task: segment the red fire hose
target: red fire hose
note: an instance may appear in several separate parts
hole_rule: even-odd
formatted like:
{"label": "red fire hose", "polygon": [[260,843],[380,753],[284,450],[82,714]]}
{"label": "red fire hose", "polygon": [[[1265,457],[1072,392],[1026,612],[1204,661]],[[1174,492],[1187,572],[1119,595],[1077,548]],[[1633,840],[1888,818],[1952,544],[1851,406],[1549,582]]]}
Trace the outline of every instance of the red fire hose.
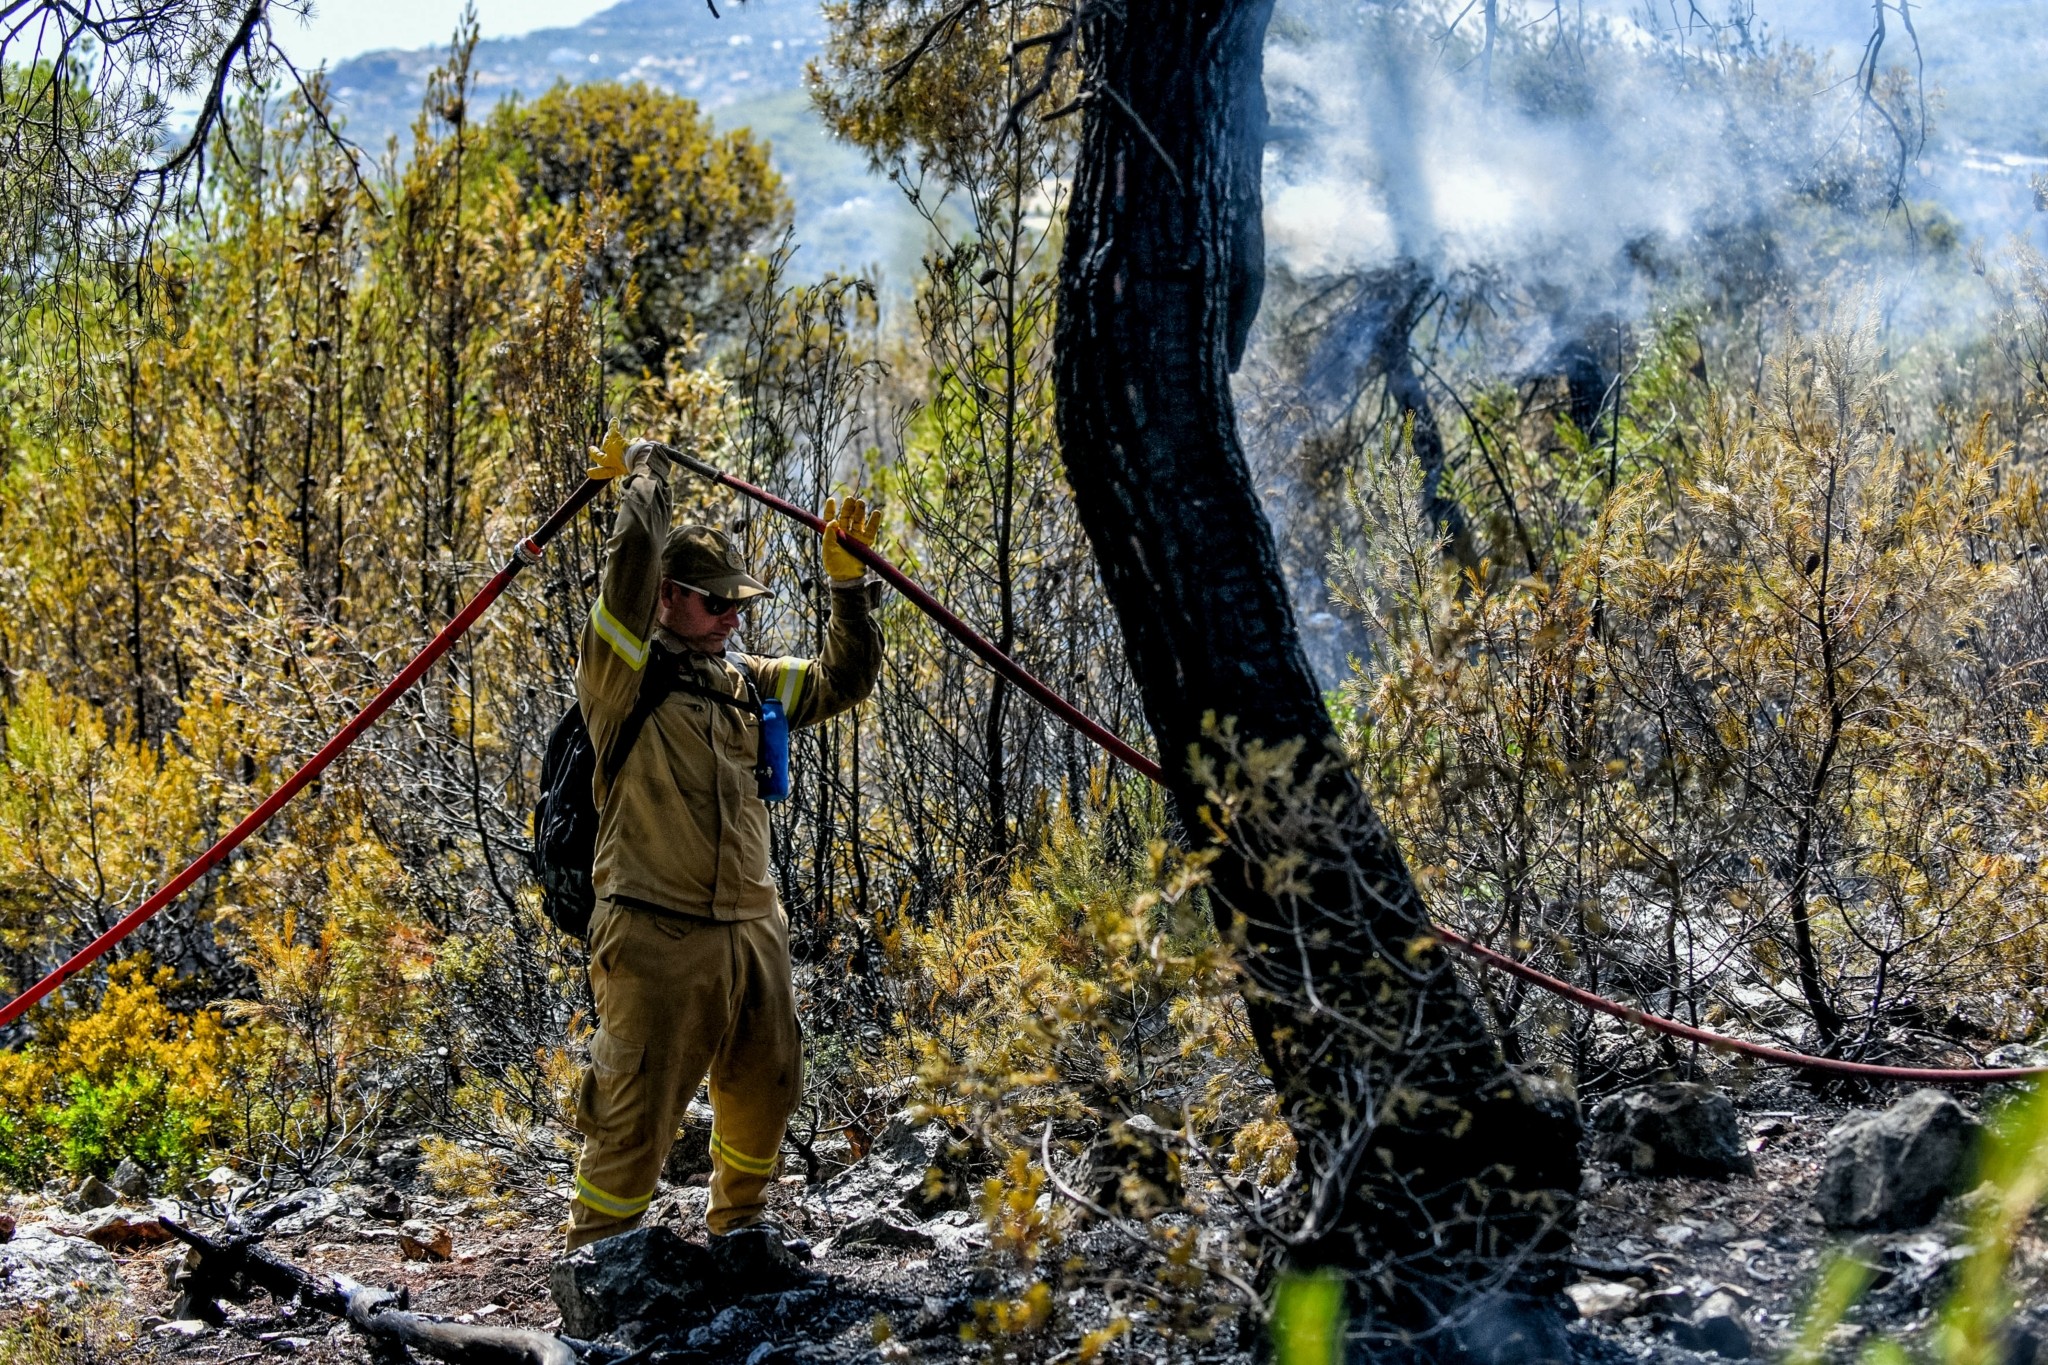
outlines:
{"label": "red fire hose", "polygon": [[[28,990],[0,1008],[0,1027],[13,1021],[180,896],[264,824],[326,768],[419,679],[496,600],[519,573],[534,562],[567,522],[593,498],[604,480],[588,479],[515,551],[511,559],[415,657],[317,753],[254,810],[161,889]],[[1957,1084],[2023,1080],[2048,1075],[2048,1067],[1962,1070],[1879,1066],[1790,1052],[1711,1032],[1605,999],[1437,925],[1430,932],[1483,964],[1523,978],[1563,998],[1623,1020],[1720,1050],[1750,1056],[1774,1065],[1875,1080]],[[1073,705],[958,618],[878,552],[847,539],[842,544],[996,672],[1003,675],[1105,751],[1157,784],[1164,777],[1159,765]],[[664,446],[663,453],[680,465],[822,533],[821,517],[678,450]]]}
{"label": "red fire hose", "polygon": [[[841,543],[989,666],[1020,687],[1066,723],[1112,755],[1157,784],[1164,780],[1158,764],[1083,712],[962,621],[916,583],[873,549],[846,538]],[[826,523],[815,514],[675,448],[662,445],[661,450],[676,463],[713,482],[720,483],[822,534]]]}
{"label": "red fire hose", "polygon": [[593,498],[604,481],[588,478],[530,537],[519,543],[509,561],[431,641],[324,746],[257,807],[164,886],[49,974],[0,1009],[0,1027],[9,1024],[144,923],[168,906],[261,827],[322,772],[407,691],[497,599],[521,571],[535,562],[565,524]]}
{"label": "red fire hose", "polygon": [[[1619,1019],[1723,1051],[1749,1056],[1774,1065],[1874,1080],[1931,1083],[1988,1083],[2048,1076],[2048,1067],[1957,1070],[1882,1066],[1808,1055],[1730,1037],[1615,1002],[1587,991],[1439,925],[1431,925],[1430,933],[1489,967],[1511,973],[1565,999]],[[1039,700],[1043,705],[1110,754],[1157,784],[1164,778],[1160,766],[1074,706],[958,618],[880,554],[849,539],[842,544],[993,669]],[[662,447],[671,459],[710,481],[724,485],[821,533],[824,523],[818,516],[672,447]]]}

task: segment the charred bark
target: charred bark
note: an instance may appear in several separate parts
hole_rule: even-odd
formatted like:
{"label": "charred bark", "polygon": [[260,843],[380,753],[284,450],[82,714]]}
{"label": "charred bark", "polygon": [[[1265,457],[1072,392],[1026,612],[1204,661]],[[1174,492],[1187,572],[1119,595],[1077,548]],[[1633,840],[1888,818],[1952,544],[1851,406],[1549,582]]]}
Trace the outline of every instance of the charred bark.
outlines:
{"label": "charred bark", "polygon": [[[1445,537],[1447,554],[1457,563],[1477,562],[1470,527],[1461,505],[1441,488],[1448,468],[1448,452],[1415,350],[1415,334],[1437,297],[1438,283],[1427,266],[1405,258],[1392,265],[1350,276],[1307,309],[1294,325],[1308,324],[1320,333],[1302,367],[1305,388],[1315,399],[1350,409],[1362,389],[1376,380],[1384,384],[1387,403],[1408,434],[1422,483],[1420,506],[1425,522]],[[1327,313],[1319,321],[1308,318],[1311,310]]]}
{"label": "charred bark", "polygon": [[1422,510],[1426,523],[1445,537],[1447,551],[1455,562],[1476,563],[1470,528],[1460,505],[1440,487],[1447,468],[1447,449],[1413,351],[1414,332],[1435,289],[1435,280],[1416,262],[1405,261],[1393,267],[1371,273],[1361,280],[1354,311],[1379,318],[1369,369],[1384,381],[1388,398],[1409,430],[1414,456],[1422,476]]}
{"label": "charred bark", "polygon": [[[1550,1359],[1561,1344],[1544,1295],[1555,1289],[1577,1177],[1576,1124],[1509,1069],[1438,942],[1397,847],[1338,754],[1334,728],[1306,662],[1274,547],[1239,445],[1230,382],[1259,303],[1263,272],[1260,170],[1265,125],[1261,49],[1272,0],[1160,0],[1143,6],[1096,0],[1078,13],[1088,95],[1065,245],[1056,351],[1059,428],[1069,479],[1115,610],[1184,829],[1224,832],[1212,879],[1223,929],[1241,935],[1248,1012],[1299,1144],[1305,1186],[1297,1219],[1279,1235],[1290,1260],[1352,1270],[1376,1360],[1394,1335],[1423,1357],[1522,1360]],[[1227,770],[1263,747],[1292,755],[1277,773],[1231,779]],[[1213,803],[1219,784],[1243,799]]]}

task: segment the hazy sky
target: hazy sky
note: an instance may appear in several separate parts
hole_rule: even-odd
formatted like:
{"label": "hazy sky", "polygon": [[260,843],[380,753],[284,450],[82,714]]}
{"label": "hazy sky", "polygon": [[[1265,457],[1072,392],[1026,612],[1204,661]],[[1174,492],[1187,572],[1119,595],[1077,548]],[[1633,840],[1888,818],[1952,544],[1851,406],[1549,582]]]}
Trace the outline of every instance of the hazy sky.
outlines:
{"label": "hazy sky", "polygon": [[[296,64],[309,67],[324,61],[330,64],[368,50],[386,48],[410,49],[445,43],[453,32],[465,0],[312,0],[311,22],[278,12],[275,28],[279,39]],[[481,33],[486,38],[524,33],[538,28],[571,26],[609,6],[615,0],[475,0]]]}

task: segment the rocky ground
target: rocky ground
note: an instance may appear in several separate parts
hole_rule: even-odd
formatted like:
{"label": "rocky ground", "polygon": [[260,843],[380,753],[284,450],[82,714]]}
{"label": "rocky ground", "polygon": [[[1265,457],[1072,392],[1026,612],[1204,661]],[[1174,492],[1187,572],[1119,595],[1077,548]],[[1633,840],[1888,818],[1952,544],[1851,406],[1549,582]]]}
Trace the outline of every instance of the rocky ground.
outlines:
{"label": "rocky ground", "polygon": [[[667,1314],[662,1350],[638,1361],[877,1361],[987,1358],[988,1348],[962,1340],[979,1303],[1017,1295],[1024,1281],[987,1267],[988,1230],[924,1178],[945,1137],[904,1122],[859,1163],[814,1187],[788,1176],[773,1190],[776,1215],[816,1244],[811,1265],[713,1258],[702,1246],[703,1186],[686,1182],[663,1192],[635,1255],[557,1265],[566,1187],[508,1193],[488,1207],[436,1197],[417,1177],[407,1144],[387,1149],[373,1177],[265,1201],[223,1169],[197,1202],[148,1199],[138,1178],[53,1198],[13,1197],[11,1238],[0,1249],[0,1325],[99,1304],[99,1359],[248,1364],[273,1357],[353,1363],[375,1358],[361,1337],[329,1316],[256,1294],[213,1324],[195,1319],[176,1287],[192,1261],[163,1220],[220,1236],[225,1214],[272,1218],[261,1245],[306,1271],[405,1292],[411,1310],[468,1323],[524,1326],[609,1341],[614,1361],[653,1339],[622,1316]],[[1587,1361],[1691,1362],[1780,1356],[1827,1257],[1844,1249],[1872,1266],[1877,1278],[1867,1302],[1831,1337],[1831,1353],[1848,1360],[1873,1333],[1911,1338],[1925,1329],[1967,1247],[1970,1198],[1952,1155],[1966,1149],[1974,1102],[1900,1101],[1885,1119],[1848,1122],[1897,1096],[1851,1105],[1778,1082],[1731,1099],[1703,1088],[1658,1087],[1593,1108],[1573,1307],[1574,1335]],[[1135,1223],[1093,1223],[1060,1253],[1090,1267],[1038,1357],[1073,1359],[1084,1333],[1121,1315],[1137,1324],[1104,1358],[1243,1360],[1233,1289],[1210,1279],[1224,1306],[1206,1339],[1165,1346],[1153,1330],[1174,1299],[1144,1281],[1158,1273]],[[2023,1304],[2048,1305],[2048,1235],[2037,1220],[2016,1257]],[[2048,1365],[2048,1319],[2039,1339],[2015,1337],[2013,1365]],[[1203,1247],[1213,1253],[1228,1233],[1219,1214]],[[75,1345],[52,1350],[49,1360],[95,1358]]]}

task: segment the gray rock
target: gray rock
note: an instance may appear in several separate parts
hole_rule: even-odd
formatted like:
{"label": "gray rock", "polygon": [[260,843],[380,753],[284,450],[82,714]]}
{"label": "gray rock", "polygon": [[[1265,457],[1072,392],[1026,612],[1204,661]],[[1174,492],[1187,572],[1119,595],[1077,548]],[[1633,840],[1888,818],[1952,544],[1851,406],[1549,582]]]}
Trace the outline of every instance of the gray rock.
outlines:
{"label": "gray rock", "polygon": [[920,1123],[907,1110],[893,1117],[861,1161],[826,1183],[820,1192],[827,1206],[860,1217],[872,1212],[906,1211],[919,1222],[947,1210],[964,1207],[970,1202],[969,1165],[971,1150],[940,1121]]}
{"label": "gray rock", "polygon": [[150,1192],[150,1181],[146,1172],[131,1159],[124,1157],[117,1166],[109,1182],[116,1191],[125,1196],[136,1199],[147,1198]]}
{"label": "gray rock", "polygon": [[933,1237],[939,1250],[969,1260],[988,1247],[988,1229],[978,1215],[969,1210],[953,1210],[941,1214],[921,1224],[919,1230]]}
{"label": "gray rock", "polygon": [[1639,1298],[1637,1291],[1628,1285],[1601,1280],[1585,1280],[1566,1286],[1565,1292],[1583,1319],[1616,1319],[1629,1316],[1637,1310]]}
{"label": "gray rock", "polygon": [[106,1182],[96,1176],[87,1176],[77,1189],[73,1197],[79,1210],[89,1210],[112,1206],[120,1202],[120,1193]]}
{"label": "gray rock", "polygon": [[2016,1314],[2005,1326],[2002,1358],[2006,1365],[2048,1365],[2048,1308],[2036,1308]]}
{"label": "gray rock", "polygon": [[1954,1244],[1937,1232],[1922,1232],[1902,1238],[1873,1234],[1857,1239],[1850,1247],[1849,1256],[1873,1268],[1872,1295],[1898,1307],[1902,1316],[1912,1316],[1946,1301],[1956,1285],[1959,1268],[1974,1252],[1972,1245]]}
{"label": "gray rock", "polygon": [[1964,1189],[1979,1124],[1943,1091],[1922,1088],[1884,1111],[1853,1114],[1828,1134],[1827,1153],[1814,1204],[1830,1229],[1904,1229],[1926,1224],[1947,1197]]}
{"label": "gray rock", "polygon": [[63,1236],[39,1225],[20,1228],[12,1239],[0,1246],[0,1307],[40,1302],[72,1305],[87,1297],[122,1296],[126,1290],[113,1257],[104,1249],[85,1239]]}
{"label": "gray rock", "polygon": [[1688,1318],[1698,1306],[1696,1296],[1685,1286],[1668,1286],[1644,1292],[1639,1296],[1635,1311],[1640,1315],[1665,1318]]}
{"label": "gray rock", "polygon": [[727,1297],[775,1292],[804,1283],[809,1277],[803,1266],[812,1253],[808,1241],[787,1239],[783,1231],[771,1223],[743,1228],[710,1239],[710,1257],[719,1286],[727,1290]]}
{"label": "gray rock", "polygon": [[200,1319],[177,1319],[157,1324],[152,1330],[153,1335],[160,1338],[193,1341],[204,1337],[213,1330],[210,1324]]}
{"label": "gray rock", "polygon": [[1666,1329],[1675,1343],[1688,1349],[1718,1355],[1728,1359],[1743,1360],[1752,1358],[1755,1353],[1754,1338],[1741,1307],[1733,1295],[1716,1291],[1689,1317],[1670,1320]]}
{"label": "gray rock", "polygon": [[[2012,1043],[1993,1049],[1984,1056],[1982,1064],[1986,1069],[2048,1067],[2048,1049],[2024,1043]],[[2001,1082],[1986,1086],[1982,1092],[1985,1111],[2025,1096],[2031,1091],[2025,1083]]]}
{"label": "gray rock", "polygon": [[377,1154],[374,1159],[375,1168],[384,1179],[395,1184],[409,1184],[416,1176],[425,1154],[422,1145],[417,1139],[396,1144]]}
{"label": "gray rock", "polygon": [[104,1210],[83,1235],[88,1240],[109,1250],[128,1251],[165,1244],[173,1240],[173,1235],[158,1217],[151,1212],[123,1209]]}
{"label": "gray rock", "polygon": [[691,1331],[685,1341],[690,1349],[701,1352],[720,1350],[744,1338],[758,1339],[767,1330],[759,1312],[751,1306],[736,1305],[722,1310],[706,1324]]}
{"label": "gray rock", "polygon": [[839,1231],[832,1239],[832,1247],[836,1249],[867,1247],[883,1250],[930,1250],[937,1246],[937,1238],[920,1227],[895,1221],[885,1214],[876,1213],[857,1219]]}
{"label": "gray rock", "polygon": [[1595,1155],[1643,1176],[1722,1176],[1753,1173],[1754,1169],[1733,1104],[1713,1087],[1687,1083],[1657,1083],[1630,1088],[1600,1100],[1591,1113]]}
{"label": "gray rock", "polygon": [[302,1236],[322,1226],[330,1219],[346,1213],[346,1203],[335,1191],[322,1187],[307,1187],[291,1194],[251,1216],[250,1221],[264,1226],[271,1235],[279,1237]]}
{"label": "gray rock", "polygon": [[588,1340],[602,1337],[630,1322],[658,1323],[678,1320],[703,1305],[716,1271],[710,1251],[662,1226],[644,1227],[581,1247],[557,1260],[550,1271],[550,1292],[562,1316],[564,1334]]}

